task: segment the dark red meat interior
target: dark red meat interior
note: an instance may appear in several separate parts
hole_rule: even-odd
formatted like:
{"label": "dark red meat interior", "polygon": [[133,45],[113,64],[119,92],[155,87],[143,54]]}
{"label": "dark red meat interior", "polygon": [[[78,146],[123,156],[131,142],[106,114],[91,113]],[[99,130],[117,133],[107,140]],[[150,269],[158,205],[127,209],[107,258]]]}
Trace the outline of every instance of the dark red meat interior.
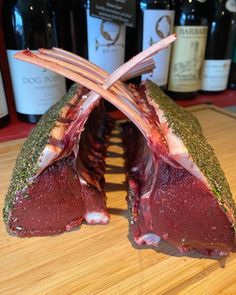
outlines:
{"label": "dark red meat interior", "polygon": [[[140,93],[137,97],[140,109],[145,116],[150,119],[149,123],[156,128],[154,147],[151,152],[146,141],[137,128],[131,123],[124,124],[123,142],[126,152],[126,164],[128,175],[129,188],[128,201],[131,212],[130,221],[130,228],[135,241],[139,244],[146,243],[156,245],[160,237],[169,241],[183,251],[195,249],[208,255],[215,254],[224,255],[235,250],[235,233],[230,221],[209,188],[185,169],[169,158],[168,163],[164,161],[162,156],[168,157],[168,147],[164,137],[158,126],[159,122],[153,108],[148,105],[141,87]],[[106,207],[104,188],[105,156],[112,124],[103,109],[97,108],[91,114],[80,139],[78,157],[72,151],[69,155],[51,165],[40,174],[26,192],[20,192],[17,196],[9,217],[8,226],[10,231],[22,237],[27,236],[52,235],[68,230],[80,224],[84,219],[90,223],[97,223],[87,217],[90,212],[100,213],[104,218],[99,223],[105,223],[110,219]]]}
{"label": "dark red meat interior", "polygon": [[10,231],[20,236],[33,236],[50,235],[63,232],[81,224],[87,212],[94,212],[101,213],[109,219],[105,204],[104,181],[105,163],[106,149],[112,124],[106,113],[100,107],[94,110],[85,126],[85,130],[81,135],[81,139],[79,145],[79,153],[77,159],[72,151],[70,156],[69,156],[58,161],[51,165],[40,174],[26,192],[19,193],[10,214],[8,225]]}
{"label": "dark red meat interior", "polygon": [[[152,232],[175,245],[182,251],[196,249],[208,254],[216,254],[222,252],[228,253],[234,249],[235,239],[234,231],[229,220],[212,193],[203,183],[185,169],[178,169],[165,163],[160,157],[154,160],[143,137],[133,124],[132,123],[125,125],[124,142],[126,148],[127,166],[129,176],[130,192],[128,198],[131,208],[132,220],[130,228],[135,240],[139,243],[141,237]],[[149,195],[144,196],[150,189],[151,185],[154,185]],[[154,167],[158,167],[155,174]]]}

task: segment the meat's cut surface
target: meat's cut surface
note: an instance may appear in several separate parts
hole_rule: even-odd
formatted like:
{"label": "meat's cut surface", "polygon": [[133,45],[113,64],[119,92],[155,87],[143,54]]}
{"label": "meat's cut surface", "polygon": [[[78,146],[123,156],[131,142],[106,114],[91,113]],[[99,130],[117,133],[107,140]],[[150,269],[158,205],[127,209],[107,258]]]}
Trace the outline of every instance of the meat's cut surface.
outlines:
{"label": "meat's cut surface", "polygon": [[[4,217],[9,231],[19,236],[37,236],[58,234],[79,225],[85,219],[89,224],[98,223],[106,224],[110,220],[105,205],[104,180],[106,148],[112,123],[102,106],[98,106],[91,114],[85,126],[85,131],[75,130],[69,139],[64,133],[75,120],[81,97],[89,91],[74,85],[68,95],[45,115],[24,144],[22,151],[18,157],[9,190],[6,199]],[[59,157],[43,166],[48,161],[47,155]]]}
{"label": "meat's cut surface", "polygon": [[212,148],[208,143],[196,118],[168,98],[154,83],[147,81],[139,87],[125,85],[119,82],[141,73],[144,67],[150,69],[151,56],[174,41],[175,36],[170,36],[144,51],[122,66],[109,76],[96,66],[70,53],[57,49],[36,54],[27,51],[17,54],[18,58],[57,72],[85,87],[74,85],[68,95],[45,115],[24,145],[23,149],[17,160],[4,208],[4,217],[8,230],[19,236],[50,235],[68,230],[85,220],[89,223],[107,223],[109,219],[105,204],[104,181],[104,161],[111,123],[106,113],[97,106],[102,97],[120,109],[135,125],[125,125],[123,138],[126,154],[129,187],[128,200],[131,212],[130,221],[130,228],[136,243],[157,246],[161,238],[170,242],[182,251],[196,250],[208,255],[225,255],[235,250],[236,208],[226,179]]}
{"label": "meat's cut surface", "polygon": [[224,255],[235,250],[235,206],[226,180],[214,152],[204,137],[198,121],[191,115],[176,105],[160,91],[158,87],[150,82],[146,82],[145,87],[141,87],[140,94],[136,94],[137,99],[143,106],[143,115],[152,114],[152,118],[156,118],[156,123],[161,136],[159,142],[163,147],[153,145],[154,139],[147,142],[136,127],[130,123],[124,125],[123,140],[126,151],[126,164],[129,176],[129,189],[128,200],[131,212],[130,227],[133,236],[136,243],[157,246],[161,238],[170,242],[182,251],[186,251],[194,249],[208,255]]}

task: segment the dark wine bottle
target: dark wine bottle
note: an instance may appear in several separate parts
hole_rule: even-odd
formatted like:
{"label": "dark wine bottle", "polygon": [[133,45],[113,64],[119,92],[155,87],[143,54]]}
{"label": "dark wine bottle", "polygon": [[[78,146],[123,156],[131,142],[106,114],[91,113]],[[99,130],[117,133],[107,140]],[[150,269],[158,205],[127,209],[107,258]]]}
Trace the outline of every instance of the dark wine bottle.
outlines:
{"label": "dark wine bottle", "polygon": [[[171,34],[173,30],[174,20],[174,1],[170,0],[162,0],[158,1],[154,0],[137,0],[136,21],[136,28],[127,28],[126,41],[126,60],[128,60],[138,53]],[[156,69],[151,73],[142,75],[141,79],[143,80],[149,79],[157,83],[161,87],[165,89],[167,84],[169,64],[170,58],[170,51],[171,47],[168,47],[157,54],[154,58],[156,65]],[[138,83],[140,79],[136,79],[135,82]]]}
{"label": "dark wine bottle", "polygon": [[228,87],[230,89],[236,89],[236,39],[235,37],[234,46],[232,59],[230,72],[229,76]]}
{"label": "dark wine bottle", "polygon": [[[2,30],[2,23],[0,23],[0,128],[2,128],[8,125],[10,121],[10,119],[8,107],[7,102],[7,96],[11,95],[10,94],[9,91],[10,91],[8,83],[9,83],[9,78],[7,81],[7,74],[9,74],[9,72],[7,68],[6,59],[6,55]],[[2,7],[2,2],[0,2],[0,10]],[[0,19],[2,16],[1,11],[0,13]]]}
{"label": "dark wine bottle", "polygon": [[60,0],[51,0],[56,17],[57,29],[58,44],[60,48],[62,48],[71,52],[72,50],[72,45],[71,24],[71,5],[70,1]]}
{"label": "dark wine bottle", "polygon": [[116,23],[103,20],[102,19],[90,16],[90,1],[88,0],[82,1],[72,0],[72,10],[71,14],[72,22],[72,32],[73,34],[72,39],[74,50],[76,53],[86,58],[90,61],[99,66],[110,73],[117,69],[120,65],[124,63],[125,55],[125,26],[121,24]]}
{"label": "dark wine bottle", "polygon": [[[8,110],[7,102],[6,98],[5,89],[2,77],[2,67],[0,67],[0,128],[2,128],[8,125],[10,121],[10,118]],[[1,61],[1,57],[0,55],[0,59]]]}
{"label": "dark wine bottle", "polygon": [[13,56],[17,51],[28,48],[31,50],[35,50],[39,48],[50,48],[58,45],[57,38],[55,15],[49,0],[5,0],[3,3],[3,26],[5,41],[7,49],[8,61],[10,69],[16,107],[17,114],[20,120],[33,123],[37,122],[40,117],[55,103],[65,94],[66,90],[64,77],[42,68],[16,60]]}
{"label": "dark wine bottle", "polygon": [[208,35],[206,52],[203,70],[202,73],[202,82],[201,89],[204,91],[215,92],[222,91],[226,89],[228,80],[231,62],[235,30],[236,12],[236,0],[212,0],[212,6],[210,18],[210,22]]}
{"label": "dark wine bottle", "polygon": [[83,0],[71,0],[70,3],[71,3],[70,14],[70,29],[72,44],[72,51],[77,54],[87,59],[88,58],[88,54],[87,33],[87,10],[89,6],[87,8],[87,1]]}
{"label": "dark wine bottle", "polygon": [[[63,49],[72,52],[74,48],[72,46],[72,36],[71,29],[72,31],[71,22],[71,3],[70,1],[60,0],[51,0],[54,10],[55,10],[58,32],[57,37],[58,35],[58,46]],[[66,87],[68,91],[74,82],[66,78]]]}
{"label": "dark wine bottle", "polygon": [[181,0],[176,2],[176,10],[174,31],[177,35],[177,39],[173,45],[172,50],[168,84],[168,94],[174,99],[189,99],[195,97],[201,86],[201,71],[203,64],[206,46],[208,23],[207,15],[209,8],[208,8],[210,0]]}

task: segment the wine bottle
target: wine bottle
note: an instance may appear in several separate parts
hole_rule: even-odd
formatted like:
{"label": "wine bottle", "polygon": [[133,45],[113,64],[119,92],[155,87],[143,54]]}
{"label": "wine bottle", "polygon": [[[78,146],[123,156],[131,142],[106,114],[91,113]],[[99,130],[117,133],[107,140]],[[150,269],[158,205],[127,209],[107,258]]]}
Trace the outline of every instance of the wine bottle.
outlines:
{"label": "wine bottle", "polygon": [[[130,59],[133,56],[157,42],[171,34],[173,30],[174,20],[174,1],[170,0],[162,0],[158,1],[154,0],[137,0],[136,21],[136,25],[135,29],[131,28],[127,28],[126,47],[126,60]],[[156,65],[156,69],[151,73],[142,75],[141,80],[149,79],[157,83],[161,88],[165,89],[167,84],[169,64],[170,58],[170,53],[171,47],[169,47],[157,54],[154,58]],[[135,79],[136,83],[140,81],[140,79]]]}
{"label": "wine bottle", "polygon": [[64,77],[47,70],[15,59],[14,54],[20,50],[28,48],[31,50],[35,50],[39,48],[50,48],[58,45],[57,40],[57,36],[55,14],[52,8],[50,1],[46,0],[36,1],[38,0],[6,0],[3,4],[3,27],[11,76],[17,113],[20,120],[33,123],[37,122],[40,117],[55,103],[65,94],[66,90]]}
{"label": "wine bottle", "polygon": [[[6,84],[9,83],[9,78],[7,82],[7,76],[6,76],[9,72],[7,68],[6,59],[6,54],[4,45],[4,41],[2,31],[2,22],[0,25],[0,128],[2,128],[8,125],[10,121],[9,110],[8,111],[7,98],[7,94],[10,95],[9,91],[9,85]],[[0,10],[2,7],[2,2],[0,2]],[[0,14],[0,19],[2,16],[0,12]]]}
{"label": "wine bottle", "polygon": [[126,31],[124,25],[103,20],[102,19],[90,16],[90,1],[88,0],[82,1],[72,0],[72,20],[73,26],[72,33],[73,31],[72,41],[76,53],[86,58],[90,61],[99,66],[110,73],[117,69],[120,65],[124,63],[125,55],[125,35]]}
{"label": "wine bottle", "polygon": [[231,10],[233,13],[233,15],[231,23],[231,33],[232,37],[229,37],[233,39],[233,48],[232,52],[231,65],[229,74],[228,87],[230,89],[236,89],[236,14],[235,12],[236,2],[235,0],[233,1],[228,2],[228,7],[230,3],[231,5]]}
{"label": "wine bottle", "polygon": [[59,47],[60,47],[68,51],[72,51],[72,47],[71,22],[71,5],[70,1],[60,0],[51,0],[53,7],[54,8],[57,22],[58,34],[57,33]]}
{"label": "wine bottle", "polygon": [[[51,0],[54,8],[56,17],[58,32],[57,37],[58,35],[58,43],[59,47],[64,49],[65,50],[72,52],[74,48],[72,46],[72,39],[71,28],[72,30],[71,23],[71,5],[70,1],[60,0]],[[74,83],[74,81],[69,80],[71,79],[66,78],[66,85],[67,91]]]}
{"label": "wine bottle", "polygon": [[212,7],[210,19],[209,32],[207,41],[207,45],[205,59],[202,74],[202,83],[201,87],[202,91],[215,92],[226,90],[230,69],[233,45],[235,31],[236,11],[236,0],[213,0],[212,3]]}
{"label": "wine bottle", "polygon": [[208,25],[208,21],[207,17],[209,2],[208,0],[181,0],[176,2],[176,11],[174,31],[177,35],[177,39],[173,45],[172,50],[168,84],[168,94],[174,99],[187,99],[195,97],[201,86],[201,71],[204,59],[206,45]]}
{"label": "wine bottle", "polygon": [[230,89],[236,89],[236,37],[234,41],[233,54],[232,59],[230,72],[229,76],[228,87]]}
{"label": "wine bottle", "polygon": [[2,72],[0,69],[0,128],[2,128],[8,125],[10,120],[7,104],[5,92],[5,88],[3,82],[2,76]]}

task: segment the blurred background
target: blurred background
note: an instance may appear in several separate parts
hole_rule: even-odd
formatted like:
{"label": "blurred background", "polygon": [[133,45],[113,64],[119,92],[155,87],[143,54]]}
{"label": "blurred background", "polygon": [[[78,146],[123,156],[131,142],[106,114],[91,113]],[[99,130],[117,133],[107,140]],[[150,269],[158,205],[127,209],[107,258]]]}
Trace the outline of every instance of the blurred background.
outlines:
{"label": "blurred background", "polygon": [[[156,68],[152,73],[143,75],[128,82],[138,85],[148,78],[156,83],[173,99],[182,106],[196,105],[202,103],[212,103],[236,112],[236,0],[159,0],[127,1],[81,0],[0,0],[0,141],[24,137],[45,112],[65,95],[72,82],[59,75],[47,70],[15,60],[13,55],[19,50],[59,47],[77,54],[91,61],[110,73],[133,56],[155,43],[173,33],[177,34],[177,41],[170,47],[155,55]],[[115,113],[116,109],[107,103],[107,110]]]}

